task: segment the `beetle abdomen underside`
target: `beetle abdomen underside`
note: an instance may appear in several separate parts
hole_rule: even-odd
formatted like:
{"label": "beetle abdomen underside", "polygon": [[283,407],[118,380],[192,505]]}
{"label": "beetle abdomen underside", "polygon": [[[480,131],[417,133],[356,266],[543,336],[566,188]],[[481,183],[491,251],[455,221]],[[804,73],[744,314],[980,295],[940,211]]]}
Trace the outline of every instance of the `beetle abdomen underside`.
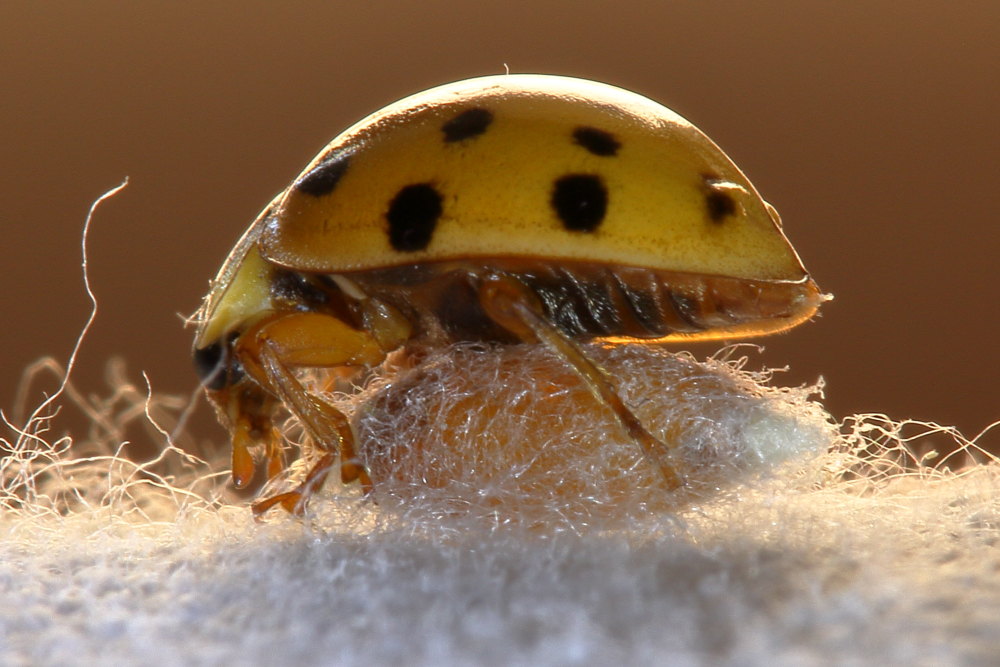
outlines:
{"label": "beetle abdomen underside", "polygon": [[491,320],[480,306],[476,288],[477,277],[499,272],[517,277],[540,299],[549,320],[569,336],[580,339],[605,338],[663,339],[671,336],[716,338],[776,332],[789,327],[812,315],[822,299],[811,279],[798,283],[756,281],[581,262],[548,262],[541,260],[492,259],[487,262],[450,262],[352,273],[347,275],[365,292],[392,304],[420,324],[418,330],[443,333],[448,339],[514,342],[518,339]]}

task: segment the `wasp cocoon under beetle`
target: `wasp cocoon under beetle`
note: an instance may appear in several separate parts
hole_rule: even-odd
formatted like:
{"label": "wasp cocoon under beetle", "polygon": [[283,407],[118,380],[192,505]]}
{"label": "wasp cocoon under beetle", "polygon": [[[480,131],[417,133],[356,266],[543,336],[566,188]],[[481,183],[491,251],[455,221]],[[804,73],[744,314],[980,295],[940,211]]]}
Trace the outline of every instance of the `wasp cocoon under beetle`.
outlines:
{"label": "wasp cocoon under beetle", "polygon": [[668,445],[687,484],[680,492],[664,493],[659,472],[618,426],[609,410],[594,401],[572,370],[539,345],[483,346],[459,343],[437,352],[414,368],[377,379],[367,391],[350,399],[358,453],[370,472],[379,508],[419,520],[450,512],[493,523],[575,530],[620,526],[623,521],[640,521],[653,512],[682,510],[736,484],[785,465],[808,466],[837,439],[831,417],[810,396],[816,388],[782,389],[765,387],[760,378],[720,361],[699,362],[685,354],[673,354],[650,346],[589,344],[583,349],[615,378],[617,391],[654,436]]}

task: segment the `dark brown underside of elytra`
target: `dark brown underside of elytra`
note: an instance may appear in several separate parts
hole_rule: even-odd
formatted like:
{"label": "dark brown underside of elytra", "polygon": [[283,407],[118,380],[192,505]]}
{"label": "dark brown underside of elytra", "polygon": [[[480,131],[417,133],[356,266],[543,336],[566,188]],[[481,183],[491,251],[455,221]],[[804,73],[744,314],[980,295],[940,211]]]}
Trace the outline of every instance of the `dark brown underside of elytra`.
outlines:
{"label": "dark brown underside of elytra", "polygon": [[433,263],[343,274],[368,294],[395,306],[417,326],[417,337],[512,342],[513,336],[491,320],[481,308],[477,294],[478,277],[498,272],[514,276],[538,296],[550,321],[573,338],[625,337],[651,340],[677,334],[693,335],[760,324],[759,329],[751,327],[747,334],[769,333],[787,328],[812,315],[820,295],[811,279],[795,283],[750,280],[578,262],[548,262],[540,260],[494,259],[487,263],[473,260]]}

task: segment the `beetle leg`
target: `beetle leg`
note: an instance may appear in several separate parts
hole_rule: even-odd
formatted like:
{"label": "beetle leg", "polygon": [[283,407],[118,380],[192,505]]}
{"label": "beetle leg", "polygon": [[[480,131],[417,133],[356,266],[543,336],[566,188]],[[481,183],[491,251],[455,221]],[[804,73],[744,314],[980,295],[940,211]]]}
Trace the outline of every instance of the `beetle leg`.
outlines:
{"label": "beetle leg", "polygon": [[301,514],[310,495],[322,486],[335,460],[334,452],[330,448],[330,443],[338,442],[341,461],[341,479],[346,483],[359,479],[366,490],[372,485],[362,465],[357,462],[353,446],[354,438],[347,418],[344,414],[308,392],[270,346],[264,348],[260,360],[268,374],[274,390],[292,413],[298,417],[312,440],[323,453],[318,460],[309,470],[304,481],[294,490],[267,498],[254,504],[252,508],[254,515],[260,515],[279,503],[290,513]]}
{"label": "beetle leg", "polygon": [[280,443],[280,435],[271,420],[277,405],[277,399],[265,391],[257,384],[244,381],[230,387],[209,392],[222,420],[229,425],[232,441],[232,478],[235,488],[243,489],[252,481],[256,467],[250,449],[262,442],[265,446],[268,474],[270,478],[282,469],[282,449]]}
{"label": "beetle leg", "polygon": [[674,466],[669,463],[670,455],[669,447],[649,433],[632,411],[626,406],[614,388],[611,380],[604,369],[592,361],[575,342],[548,320],[537,296],[516,278],[503,274],[491,274],[481,278],[478,289],[479,302],[490,318],[525,341],[540,341],[575,370],[598,401],[609,407],[629,437],[638,444],[644,453],[660,470],[668,488],[673,489],[682,485],[683,481]]}
{"label": "beetle leg", "polygon": [[[346,415],[309,392],[295,376],[294,368],[358,365],[370,366],[380,363],[386,354],[370,334],[352,328],[337,318],[313,312],[296,312],[267,318],[244,333],[237,344],[235,352],[248,374],[275,396],[298,418],[312,441],[324,453],[309,471],[303,483],[293,491],[277,495],[254,504],[253,511],[258,515],[280,503],[288,512],[301,513],[310,495],[323,484],[335,458],[331,443],[338,443],[342,478],[346,484],[359,479],[366,490],[370,489],[371,483],[367,473],[355,454],[353,433]],[[241,432],[237,427],[234,437],[234,445],[241,446],[237,439]]]}

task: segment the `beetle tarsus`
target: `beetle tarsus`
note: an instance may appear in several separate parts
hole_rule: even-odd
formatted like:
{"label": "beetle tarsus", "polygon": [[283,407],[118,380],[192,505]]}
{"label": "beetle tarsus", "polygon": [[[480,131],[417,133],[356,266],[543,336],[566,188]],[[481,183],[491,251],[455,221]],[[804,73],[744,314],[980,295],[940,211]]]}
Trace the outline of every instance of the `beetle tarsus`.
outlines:
{"label": "beetle tarsus", "polygon": [[280,504],[288,513],[298,516],[302,515],[304,511],[304,499],[302,493],[298,491],[291,491],[270,497],[252,504],[251,508],[253,515],[256,519],[260,519],[262,515],[275,506]]}
{"label": "beetle tarsus", "polygon": [[328,475],[335,462],[335,454],[327,451],[310,469],[304,481],[294,490],[276,495],[254,503],[251,509],[257,518],[275,506],[280,504],[286,511],[297,516],[303,515],[307,504],[313,493],[323,486]]}

